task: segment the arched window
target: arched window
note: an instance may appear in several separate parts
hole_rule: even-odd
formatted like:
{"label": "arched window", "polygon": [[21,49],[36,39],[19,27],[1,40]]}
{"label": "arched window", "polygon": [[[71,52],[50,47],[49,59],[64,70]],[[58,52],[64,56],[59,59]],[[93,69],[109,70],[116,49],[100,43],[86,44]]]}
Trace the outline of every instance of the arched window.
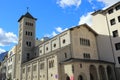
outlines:
{"label": "arched window", "polygon": [[90,65],[89,72],[90,70],[90,80],[98,80],[98,76],[96,67],[94,65]]}
{"label": "arched window", "polygon": [[107,68],[108,80],[115,80],[113,69],[109,66],[107,66]]}
{"label": "arched window", "polygon": [[81,75],[79,75],[78,80],[83,80],[83,76]]}
{"label": "arched window", "polygon": [[99,70],[100,80],[108,80],[106,78],[105,69],[101,64],[99,67]]}
{"label": "arched window", "polygon": [[27,60],[30,60],[30,53],[27,53]]}
{"label": "arched window", "polygon": [[70,77],[68,76],[67,75],[66,80],[70,80]]}

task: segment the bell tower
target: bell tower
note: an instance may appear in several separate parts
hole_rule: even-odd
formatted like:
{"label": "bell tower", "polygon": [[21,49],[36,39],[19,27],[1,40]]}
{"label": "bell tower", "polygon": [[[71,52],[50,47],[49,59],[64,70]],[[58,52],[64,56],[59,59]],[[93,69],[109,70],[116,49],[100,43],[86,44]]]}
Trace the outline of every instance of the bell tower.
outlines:
{"label": "bell tower", "polygon": [[36,29],[35,31],[36,27],[36,21],[37,19],[32,16],[28,11],[25,15],[22,15],[18,21],[19,23],[19,37],[18,46],[18,50],[19,56],[21,63],[23,63],[30,60],[34,57],[34,53],[35,41],[35,37],[36,33],[35,35]]}

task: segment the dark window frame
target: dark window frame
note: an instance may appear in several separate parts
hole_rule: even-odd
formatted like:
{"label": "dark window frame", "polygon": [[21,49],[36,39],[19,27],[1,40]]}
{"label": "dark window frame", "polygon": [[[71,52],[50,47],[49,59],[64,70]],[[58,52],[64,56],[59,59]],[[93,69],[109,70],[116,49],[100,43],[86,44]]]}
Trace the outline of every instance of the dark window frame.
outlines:
{"label": "dark window frame", "polygon": [[89,46],[90,46],[90,40],[88,39],[80,38],[80,45]]}
{"label": "dark window frame", "polygon": [[34,65],[33,67],[33,71],[36,71],[37,69],[37,65]]}
{"label": "dark window frame", "polygon": [[27,60],[30,60],[30,53],[27,53]]}
{"label": "dark window frame", "polygon": [[84,60],[85,59],[90,59],[91,57],[90,58],[90,53],[83,53]]}
{"label": "dark window frame", "polygon": [[117,24],[116,23],[115,18],[114,18],[110,20],[110,24],[113,25]]}
{"label": "dark window frame", "polygon": [[63,42],[64,45],[66,42],[66,40],[64,38],[62,42]]}
{"label": "dark window frame", "polygon": [[67,53],[64,53],[65,58],[67,58]]}
{"label": "dark window frame", "polygon": [[116,50],[120,50],[120,41],[119,43],[115,43],[115,46]]}
{"label": "dark window frame", "polygon": [[120,16],[118,16],[118,22],[120,22]]}
{"label": "dark window frame", "polygon": [[118,30],[116,30],[111,33],[113,33],[113,37],[118,37]]}
{"label": "dark window frame", "polygon": [[116,11],[120,9],[120,5],[118,5],[115,7]]}
{"label": "dark window frame", "polygon": [[54,43],[53,45],[54,49],[56,47],[56,43]]}
{"label": "dark window frame", "polygon": [[42,63],[40,65],[40,70],[44,69],[45,65],[46,64]]}
{"label": "dark window frame", "polygon": [[118,62],[120,65],[120,57],[118,57]]}
{"label": "dark window frame", "polygon": [[113,13],[113,9],[109,9],[111,10],[108,10],[108,14],[112,14]]}

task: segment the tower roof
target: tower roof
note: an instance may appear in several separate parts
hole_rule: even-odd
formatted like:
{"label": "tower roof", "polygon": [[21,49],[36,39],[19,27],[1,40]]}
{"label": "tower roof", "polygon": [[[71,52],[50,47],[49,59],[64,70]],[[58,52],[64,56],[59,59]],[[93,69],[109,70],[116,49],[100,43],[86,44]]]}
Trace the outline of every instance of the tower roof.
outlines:
{"label": "tower roof", "polygon": [[18,21],[19,22],[23,17],[30,18],[36,20],[38,20],[32,16],[28,11],[25,15],[22,15]]}

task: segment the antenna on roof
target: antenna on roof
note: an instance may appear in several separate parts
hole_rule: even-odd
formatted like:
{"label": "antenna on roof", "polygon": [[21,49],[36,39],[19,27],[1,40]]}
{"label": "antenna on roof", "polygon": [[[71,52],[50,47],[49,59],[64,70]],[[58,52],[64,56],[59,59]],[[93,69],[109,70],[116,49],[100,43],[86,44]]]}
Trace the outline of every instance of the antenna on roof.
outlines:
{"label": "antenna on roof", "polygon": [[29,7],[27,7],[27,12],[29,12]]}

